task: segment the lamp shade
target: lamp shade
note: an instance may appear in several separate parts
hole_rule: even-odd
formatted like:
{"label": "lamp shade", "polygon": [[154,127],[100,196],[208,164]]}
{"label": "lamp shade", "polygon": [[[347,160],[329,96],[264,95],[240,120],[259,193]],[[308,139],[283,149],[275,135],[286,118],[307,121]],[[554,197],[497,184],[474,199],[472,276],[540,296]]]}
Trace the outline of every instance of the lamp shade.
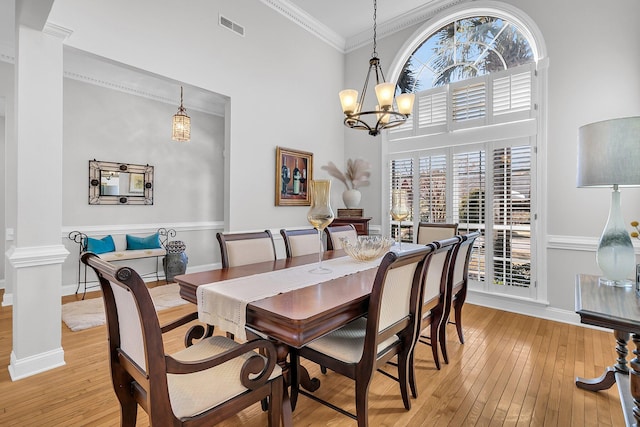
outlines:
{"label": "lamp shade", "polygon": [[640,186],[640,117],[627,117],[588,124],[579,128],[577,166],[577,187],[609,187],[613,185],[624,186]]}

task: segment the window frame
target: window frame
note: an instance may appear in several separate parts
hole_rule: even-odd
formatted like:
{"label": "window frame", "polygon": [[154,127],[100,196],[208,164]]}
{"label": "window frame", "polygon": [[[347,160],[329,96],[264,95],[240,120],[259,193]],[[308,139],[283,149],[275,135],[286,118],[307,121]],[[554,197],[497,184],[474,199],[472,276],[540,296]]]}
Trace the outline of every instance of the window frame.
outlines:
{"label": "window frame", "polygon": [[[393,81],[396,80],[415,48],[435,31],[448,23],[465,17],[490,15],[500,17],[513,22],[529,41],[535,58],[532,69],[535,74],[531,90],[531,108],[527,116],[508,121],[497,119],[492,123],[485,126],[466,130],[453,130],[441,129],[428,135],[420,135],[410,136],[406,134],[383,132],[381,158],[383,168],[389,168],[390,159],[415,156],[414,161],[419,163],[419,152],[433,150],[439,147],[459,147],[475,143],[484,144],[491,140],[496,141],[504,141],[513,138],[527,138],[532,149],[531,164],[532,175],[531,180],[532,191],[531,198],[531,283],[529,295],[512,295],[508,293],[498,292],[490,286],[470,285],[472,291],[503,297],[516,297],[520,300],[531,300],[543,304],[547,303],[547,280],[540,280],[539,272],[546,271],[546,254],[540,251],[546,224],[546,219],[537,213],[546,211],[544,203],[547,185],[545,173],[546,166],[547,120],[546,112],[548,63],[544,41],[539,30],[533,21],[525,14],[512,6],[494,2],[478,1],[471,5],[459,5],[442,12],[417,30],[397,52],[390,71]],[[389,182],[383,180],[381,189],[383,200],[389,195]],[[382,219],[383,230],[389,230],[389,219],[383,212]],[[509,70],[488,74],[495,77],[503,73],[509,74]],[[419,180],[414,179],[414,186],[418,185]],[[453,169],[449,166],[448,173]]]}

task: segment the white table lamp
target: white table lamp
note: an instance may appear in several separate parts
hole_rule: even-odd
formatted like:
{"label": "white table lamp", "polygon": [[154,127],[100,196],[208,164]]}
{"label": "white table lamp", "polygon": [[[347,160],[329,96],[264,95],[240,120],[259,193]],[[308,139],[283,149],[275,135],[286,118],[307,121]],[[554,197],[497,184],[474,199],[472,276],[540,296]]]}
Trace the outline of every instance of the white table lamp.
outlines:
{"label": "white table lamp", "polygon": [[613,187],[609,216],[598,245],[596,260],[605,277],[600,282],[617,286],[630,286],[631,282],[625,280],[634,275],[635,261],[634,249],[621,211],[619,186],[640,186],[640,117],[629,117],[592,123],[579,128],[577,167],[577,187]]}

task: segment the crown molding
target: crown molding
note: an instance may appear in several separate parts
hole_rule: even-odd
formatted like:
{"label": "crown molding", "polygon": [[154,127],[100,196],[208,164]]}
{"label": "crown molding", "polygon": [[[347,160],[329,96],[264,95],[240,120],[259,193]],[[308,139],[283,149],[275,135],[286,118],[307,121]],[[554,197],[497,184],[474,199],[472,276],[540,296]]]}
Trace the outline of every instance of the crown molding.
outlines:
{"label": "crown molding", "polygon": [[[409,11],[391,20],[377,24],[377,36],[378,40],[410,27],[424,22],[432,18],[442,11],[460,3],[469,2],[473,0],[437,0]],[[348,38],[344,48],[345,53],[353,51],[372,43],[372,30],[369,29]]]}
{"label": "crown molding", "polygon": [[[159,102],[171,105],[176,105],[176,100],[167,98],[148,91],[139,90],[117,82],[106,80],[75,72],[64,71],[63,75],[66,78],[121,92],[137,96]],[[224,112],[212,109],[197,107],[190,105],[189,110],[197,111],[203,113],[218,116],[224,116]]]}
{"label": "crown molding", "polygon": [[339,51],[344,52],[346,42],[344,38],[319,21],[314,18],[310,15],[287,0],[260,0],[265,4],[278,12]]}
{"label": "crown molding", "polygon": [[[260,0],[265,4],[272,8],[339,51],[343,53],[347,53],[371,43],[372,33],[370,28],[346,39],[293,4],[288,0]],[[460,3],[474,1],[472,0],[436,0],[405,13],[389,21],[378,23],[377,28],[378,40],[417,24],[424,22],[444,10]]]}
{"label": "crown molding", "polygon": [[65,40],[70,37],[73,32],[73,30],[66,28],[51,22],[47,21],[42,31],[43,33]]}

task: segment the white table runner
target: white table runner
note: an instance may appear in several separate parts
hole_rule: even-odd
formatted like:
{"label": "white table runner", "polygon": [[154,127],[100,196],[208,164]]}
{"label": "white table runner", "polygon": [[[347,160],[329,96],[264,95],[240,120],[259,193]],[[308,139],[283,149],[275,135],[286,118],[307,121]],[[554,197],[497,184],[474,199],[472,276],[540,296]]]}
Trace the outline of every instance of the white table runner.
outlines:
{"label": "white table runner", "polygon": [[339,258],[323,261],[323,265],[332,271],[325,274],[317,274],[308,272],[318,264],[310,264],[242,277],[199,286],[196,293],[197,297],[199,320],[207,324],[218,326],[223,330],[232,333],[241,340],[246,340],[245,326],[246,320],[246,307],[248,303],[279,294],[309,286],[370,269],[378,267],[382,257],[369,262],[358,262],[347,256]]}

